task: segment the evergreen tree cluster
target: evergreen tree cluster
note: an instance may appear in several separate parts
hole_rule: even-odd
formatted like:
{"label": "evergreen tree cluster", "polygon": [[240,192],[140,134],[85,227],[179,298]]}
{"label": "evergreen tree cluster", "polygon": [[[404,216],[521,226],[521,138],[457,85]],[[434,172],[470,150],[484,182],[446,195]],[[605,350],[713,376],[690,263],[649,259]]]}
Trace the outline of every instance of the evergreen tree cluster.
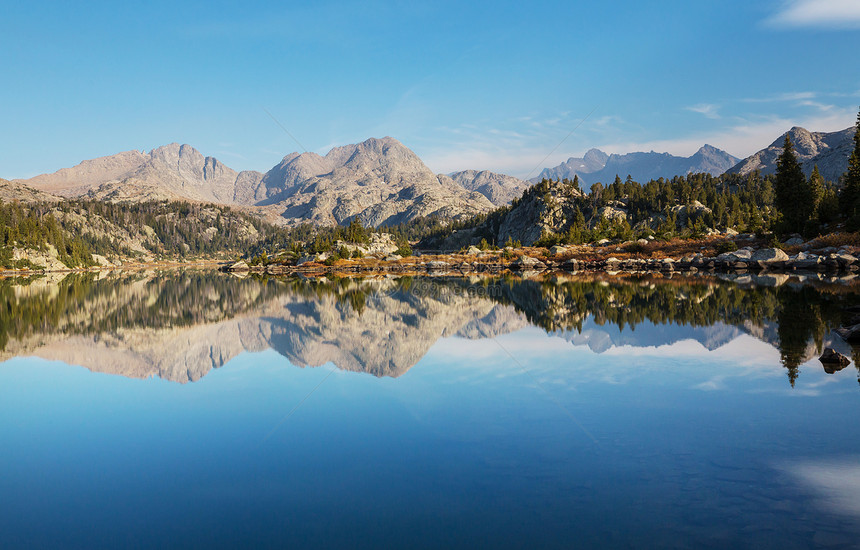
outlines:
{"label": "evergreen tree cluster", "polygon": [[69,268],[92,265],[92,252],[85,238],[67,233],[54,215],[45,206],[30,208],[14,203],[6,204],[0,199],[0,267],[9,268],[33,267],[21,261],[13,261],[13,248],[27,248],[45,252],[49,246],[56,248],[58,259]]}
{"label": "evergreen tree cluster", "polygon": [[288,231],[226,206],[157,201],[140,203],[115,203],[87,200],[73,200],[57,203],[0,203],[0,265],[5,268],[28,267],[12,260],[14,247],[44,251],[51,245],[57,249],[58,259],[70,268],[93,265],[92,253],[112,257],[131,258],[141,254],[130,249],[130,241],[138,241],[143,248],[154,255],[176,259],[241,253],[258,240],[282,238]]}
{"label": "evergreen tree cluster", "polygon": [[849,158],[848,170],[845,175],[840,200],[840,205],[842,214],[848,222],[850,228],[854,230],[860,229],[860,112],[858,112],[854,142],[854,147]]}

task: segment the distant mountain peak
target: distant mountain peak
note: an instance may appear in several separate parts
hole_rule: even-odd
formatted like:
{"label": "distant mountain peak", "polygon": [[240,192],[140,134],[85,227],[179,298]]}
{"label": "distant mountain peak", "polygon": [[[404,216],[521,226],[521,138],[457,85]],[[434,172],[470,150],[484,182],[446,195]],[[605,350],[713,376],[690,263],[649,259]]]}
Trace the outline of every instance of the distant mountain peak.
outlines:
{"label": "distant mountain peak", "polygon": [[715,147],[706,144],[690,157],[678,157],[666,152],[636,152],[624,154],[607,154],[598,149],[591,149],[580,159],[572,157],[565,162],[553,168],[544,169],[535,181],[545,178],[550,179],[572,179],[577,175],[584,186],[598,182],[605,183],[613,181],[617,175],[623,178],[630,174],[637,181],[643,182],[662,177],[668,178],[689,173],[707,172],[717,176],[737,162],[737,158]]}
{"label": "distant mountain peak", "polygon": [[815,165],[819,165],[819,171],[826,181],[837,182],[842,174],[847,170],[848,159],[852,149],[855,128],[851,127],[835,132],[812,132],[802,127],[795,126],[778,137],[767,147],[740,161],[726,172],[745,175],[757,170],[764,174],[774,174],[776,169],[776,160],[782,152],[785,135],[789,136],[793,144],[795,152],[805,174],[810,175]]}
{"label": "distant mountain peak", "polygon": [[510,203],[514,198],[519,198],[531,184],[518,178],[496,173],[486,170],[464,170],[466,171],[455,172],[449,175],[452,180],[467,190],[480,193],[496,206],[502,206]]}

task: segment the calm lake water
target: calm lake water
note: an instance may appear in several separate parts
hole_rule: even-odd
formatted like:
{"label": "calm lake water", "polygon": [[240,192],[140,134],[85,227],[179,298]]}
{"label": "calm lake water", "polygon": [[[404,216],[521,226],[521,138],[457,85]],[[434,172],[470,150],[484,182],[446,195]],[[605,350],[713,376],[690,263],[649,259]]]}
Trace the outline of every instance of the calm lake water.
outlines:
{"label": "calm lake water", "polygon": [[853,316],[846,308],[860,304],[860,286],[776,277],[730,281],[711,278],[598,277],[523,279],[264,280],[205,271],[69,276],[59,281],[0,279],[0,548],[56,547],[565,548],[852,548],[860,541],[860,390],[855,365],[828,374],[816,357],[828,345],[851,357],[854,351],[830,331]]}

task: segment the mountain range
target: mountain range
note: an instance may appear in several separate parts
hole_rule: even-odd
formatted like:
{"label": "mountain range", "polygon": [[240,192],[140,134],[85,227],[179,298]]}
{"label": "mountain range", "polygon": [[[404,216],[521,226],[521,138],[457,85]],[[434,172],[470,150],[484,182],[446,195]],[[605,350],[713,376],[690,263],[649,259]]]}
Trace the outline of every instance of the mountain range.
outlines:
{"label": "mountain range", "polygon": [[357,217],[367,225],[392,225],[431,215],[454,219],[471,216],[493,209],[493,203],[480,192],[467,190],[446,175],[436,175],[410,150],[395,139],[388,137],[380,139],[371,138],[361,143],[334,148],[325,157],[312,153],[292,153],[266,173],[251,171],[236,172],[213,157],[205,156],[189,145],[169,144],[148,152],[132,151],[85,161],[74,167],[12,183],[62,197],[134,202],[146,200],[186,200],[258,208],[287,223],[305,221],[328,225],[347,222]]}
{"label": "mountain range", "polygon": [[584,189],[593,184],[599,182],[605,185],[611,183],[617,175],[624,180],[629,174],[635,181],[644,182],[662,177],[666,178],[693,173],[709,173],[716,176],[721,174],[737,163],[739,159],[722,150],[706,144],[690,157],[679,157],[668,153],[646,152],[637,152],[625,154],[608,154],[598,149],[591,149],[581,158],[572,157],[556,167],[544,169],[539,176],[530,181],[537,182],[543,179],[572,179],[577,175]]}
{"label": "mountain range", "polygon": [[745,175],[757,170],[764,174],[773,174],[776,170],[776,162],[783,149],[784,139],[787,134],[793,144],[804,173],[809,176],[817,165],[822,176],[826,181],[837,182],[846,171],[848,162],[853,146],[853,137],[856,130],[853,126],[841,131],[827,133],[821,132],[811,132],[801,127],[793,127],[774,141],[771,145],[740,162],[726,172]]}
{"label": "mountain range", "polygon": [[[689,158],[651,151],[612,155],[595,148],[552,168],[546,168],[530,182],[489,171],[466,170],[447,175],[433,173],[415,153],[394,138],[386,137],[333,148],[324,157],[313,152],[291,153],[266,172],[233,170],[214,157],[205,156],[191,146],[174,143],[145,152],[134,150],[84,161],[73,167],[23,180],[0,181],[0,198],[27,201],[78,198],[123,202],[158,200],[178,200],[235,206],[262,214],[267,220],[284,224],[308,222],[324,225],[342,224],[357,218],[369,226],[392,225],[434,215],[447,219],[464,219],[510,203],[535,181],[579,177],[583,190],[598,182],[609,184],[618,176],[642,182],[663,177],[705,172],[715,175],[727,172],[745,174],[755,170],[773,174],[785,133],[766,148],[741,161],[722,150],[706,144]],[[836,181],[846,169],[854,128],[830,133],[810,132],[797,126],[788,132],[807,175],[816,163],[826,180]]]}

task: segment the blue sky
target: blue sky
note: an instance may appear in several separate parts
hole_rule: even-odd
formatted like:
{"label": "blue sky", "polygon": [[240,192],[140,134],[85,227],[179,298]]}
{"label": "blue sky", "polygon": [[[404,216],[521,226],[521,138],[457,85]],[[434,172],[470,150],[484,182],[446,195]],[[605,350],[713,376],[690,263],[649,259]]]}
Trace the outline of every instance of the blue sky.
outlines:
{"label": "blue sky", "polygon": [[[594,147],[617,153],[646,149],[689,155],[706,142],[743,157],[763,147],[792,125],[830,131],[852,126],[860,101],[860,4],[857,0],[667,1],[651,3],[621,0],[614,2],[318,2],[203,2],[91,3],[3,2],[0,20],[0,120],[0,178],[28,177],[124,150],[146,150],[171,142],[187,143],[237,169],[268,170],[286,154],[303,149],[324,153],[333,146],[390,134],[417,152],[435,172],[484,168],[523,177]],[[270,112],[298,141],[293,140],[266,112]]]}

